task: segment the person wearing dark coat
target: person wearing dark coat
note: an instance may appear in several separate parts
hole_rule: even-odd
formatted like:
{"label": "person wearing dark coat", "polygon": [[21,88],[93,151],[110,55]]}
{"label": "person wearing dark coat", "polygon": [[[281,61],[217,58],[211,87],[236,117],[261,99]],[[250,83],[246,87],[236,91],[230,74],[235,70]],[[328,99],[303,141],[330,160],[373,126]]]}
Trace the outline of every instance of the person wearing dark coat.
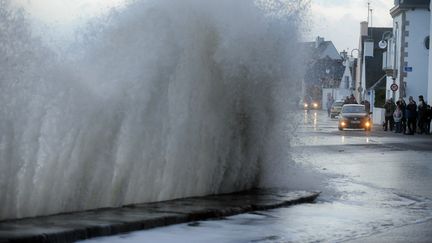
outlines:
{"label": "person wearing dark coat", "polygon": [[349,102],[348,100],[349,104],[358,104],[356,99],[352,93],[350,97],[349,98]]}
{"label": "person wearing dark coat", "polygon": [[419,96],[418,111],[418,122],[419,134],[422,134],[426,132],[425,128],[427,115],[427,105],[422,95]]}
{"label": "person wearing dark coat", "polygon": [[393,114],[396,108],[396,106],[392,100],[390,99],[388,99],[384,105],[385,113],[385,121],[384,130],[387,131],[389,127],[390,131],[393,131],[394,125],[394,123]]}
{"label": "person wearing dark coat", "polygon": [[431,105],[427,105],[427,112],[426,119],[425,130],[426,134],[430,134],[430,126],[432,118],[432,110],[430,106]]}
{"label": "person wearing dark coat", "polygon": [[405,100],[401,97],[400,97],[396,104],[398,107],[399,105],[402,111],[401,128],[402,132],[405,133],[406,133],[406,126],[407,122],[406,111],[406,104]]}
{"label": "person wearing dark coat", "polygon": [[359,103],[365,106],[366,113],[369,114],[370,114],[370,102],[368,100],[364,100]]}
{"label": "person wearing dark coat", "polygon": [[409,135],[414,135],[414,134],[416,130],[417,110],[417,105],[412,96],[410,96],[409,99],[409,103],[408,103],[406,108],[407,124],[407,130],[408,130],[406,134]]}

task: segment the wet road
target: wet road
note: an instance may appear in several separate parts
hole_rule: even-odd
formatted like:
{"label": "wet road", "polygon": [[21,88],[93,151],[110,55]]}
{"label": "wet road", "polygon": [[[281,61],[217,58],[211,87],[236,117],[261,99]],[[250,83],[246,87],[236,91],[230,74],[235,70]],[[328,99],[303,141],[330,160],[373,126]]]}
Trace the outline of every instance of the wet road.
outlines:
{"label": "wet road", "polygon": [[89,242],[190,242],[432,242],[432,136],[421,135],[409,136],[382,131],[381,127],[375,127],[371,133],[359,130],[337,131],[337,120],[332,120],[323,112],[311,112],[299,114],[299,124],[291,143],[292,160],[289,172],[286,176],[288,183],[292,189],[321,190],[322,194],[315,204],[306,204],[260,212],[239,215],[220,220],[198,222],[161,228],[114,237],[94,240]]}

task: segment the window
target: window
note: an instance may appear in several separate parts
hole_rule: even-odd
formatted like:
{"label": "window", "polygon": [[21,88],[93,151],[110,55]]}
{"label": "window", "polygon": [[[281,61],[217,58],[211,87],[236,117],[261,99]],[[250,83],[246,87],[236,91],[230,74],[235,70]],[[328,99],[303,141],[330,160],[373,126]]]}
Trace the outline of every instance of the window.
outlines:
{"label": "window", "polygon": [[342,111],[344,113],[365,113],[365,106],[343,106]]}
{"label": "window", "polygon": [[430,36],[427,36],[424,41],[424,42],[425,47],[428,51],[430,47]]}

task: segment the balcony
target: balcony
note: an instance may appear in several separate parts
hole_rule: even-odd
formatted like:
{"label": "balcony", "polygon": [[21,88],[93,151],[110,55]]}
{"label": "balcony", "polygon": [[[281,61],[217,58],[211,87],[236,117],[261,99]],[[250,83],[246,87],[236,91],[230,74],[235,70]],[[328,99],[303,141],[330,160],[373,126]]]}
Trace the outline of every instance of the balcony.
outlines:
{"label": "balcony", "polygon": [[382,68],[384,72],[385,70],[386,75],[395,78],[395,77],[397,74],[397,70],[394,69],[394,60],[392,55],[391,54],[393,53],[390,53],[386,51],[387,52],[383,52],[383,61]]}

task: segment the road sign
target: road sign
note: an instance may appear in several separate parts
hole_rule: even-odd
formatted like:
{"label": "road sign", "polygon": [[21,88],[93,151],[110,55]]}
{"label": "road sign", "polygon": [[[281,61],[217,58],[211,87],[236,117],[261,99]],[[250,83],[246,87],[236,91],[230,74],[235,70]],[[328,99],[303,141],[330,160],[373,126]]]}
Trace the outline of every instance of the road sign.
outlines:
{"label": "road sign", "polygon": [[395,92],[396,91],[398,90],[398,85],[396,84],[392,84],[390,87],[391,90]]}
{"label": "road sign", "polygon": [[405,72],[412,72],[413,70],[413,68],[411,67],[405,66],[404,69]]}

